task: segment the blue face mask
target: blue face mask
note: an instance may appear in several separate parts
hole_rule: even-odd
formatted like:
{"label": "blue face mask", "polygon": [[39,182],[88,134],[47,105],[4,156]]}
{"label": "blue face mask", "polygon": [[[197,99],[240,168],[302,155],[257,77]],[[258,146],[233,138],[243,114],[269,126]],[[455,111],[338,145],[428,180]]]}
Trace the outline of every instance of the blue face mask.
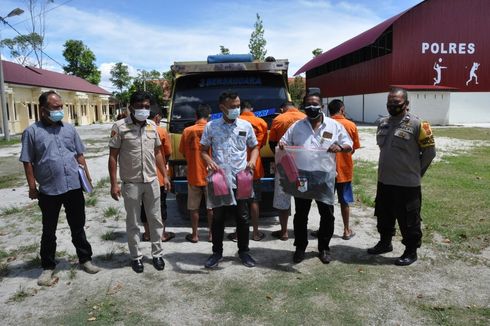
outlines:
{"label": "blue face mask", "polygon": [[226,116],[229,120],[234,120],[238,118],[240,114],[240,108],[238,107],[234,108],[232,108],[228,109]]}
{"label": "blue face mask", "polygon": [[64,116],[64,111],[62,110],[58,110],[54,111],[49,111],[49,115],[48,118],[53,122],[58,122],[62,120]]}

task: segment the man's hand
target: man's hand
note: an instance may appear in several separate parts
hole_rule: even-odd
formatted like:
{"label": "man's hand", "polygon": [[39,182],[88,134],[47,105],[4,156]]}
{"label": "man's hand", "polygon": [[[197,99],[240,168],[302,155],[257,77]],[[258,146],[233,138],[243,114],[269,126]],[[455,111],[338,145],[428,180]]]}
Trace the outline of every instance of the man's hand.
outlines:
{"label": "man's hand", "polygon": [[329,147],[328,152],[336,153],[344,151],[343,150],[343,149],[339,144],[335,143],[334,143]]}
{"label": "man's hand", "polygon": [[220,169],[218,165],[212,160],[211,159],[208,163],[207,161],[207,168],[212,171],[215,172],[216,172]]}
{"label": "man's hand", "polygon": [[112,186],[111,187],[111,196],[114,200],[119,201],[119,199],[121,196],[121,189],[119,185],[114,185]]}
{"label": "man's hand", "polygon": [[167,192],[171,190],[171,184],[168,178],[165,176],[163,180],[163,184],[164,188]]}
{"label": "man's hand", "polygon": [[279,142],[278,145],[279,149],[284,150],[285,143],[283,142]]}
{"label": "man's hand", "polygon": [[39,195],[39,193],[37,189],[37,188],[33,187],[35,188],[29,188],[28,195],[29,193],[29,197],[31,200],[38,199]]}
{"label": "man's hand", "polygon": [[249,161],[246,166],[246,170],[247,170],[252,173],[253,173],[253,172],[255,168],[255,163],[253,161]]}

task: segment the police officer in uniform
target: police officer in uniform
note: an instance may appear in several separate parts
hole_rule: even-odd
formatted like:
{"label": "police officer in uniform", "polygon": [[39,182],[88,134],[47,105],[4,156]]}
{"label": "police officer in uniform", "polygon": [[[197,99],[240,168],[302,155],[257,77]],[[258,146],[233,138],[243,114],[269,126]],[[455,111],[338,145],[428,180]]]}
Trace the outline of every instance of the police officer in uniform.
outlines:
{"label": "police officer in uniform", "polygon": [[421,227],[421,179],[436,155],[434,139],[429,123],[421,120],[417,117],[408,113],[408,107],[409,103],[406,90],[398,88],[392,88],[388,94],[387,105],[389,116],[381,118],[377,130],[377,143],[380,149],[377,190],[375,203],[375,216],[377,216],[377,228],[380,235],[380,241],[373,247],[366,250],[370,254],[380,254],[393,251],[392,237],[395,233],[395,221],[397,220],[402,236],[402,242],[406,247],[403,255],[395,260],[395,265],[404,266],[409,265],[417,260],[417,250],[421,245],[422,232]]}
{"label": "police officer in uniform", "polygon": [[[160,208],[160,187],[156,172],[158,167],[164,178],[164,186],[167,191],[171,188],[167,177],[163,155],[160,149],[161,142],[157,132],[156,124],[151,120],[147,119],[150,113],[150,104],[151,94],[138,91],[131,95],[130,102],[130,115],[124,119],[119,120],[113,125],[111,133],[109,161],[109,171],[111,183],[111,197],[117,201],[122,194],[127,215],[126,222],[128,245],[132,262],[132,267],[135,272],[139,273],[143,272],[142,255],[139,249],[140,230],[138,224],[140,218],[141,206],[143,202],[149,226],[153,266],[158,270],[163,270],[165,264],[162,258],[162,247],[161,236],[163,229]],[[120,177],[122,181],[122,187],[118,184],[116,175],[118,158],[119,159]]]}

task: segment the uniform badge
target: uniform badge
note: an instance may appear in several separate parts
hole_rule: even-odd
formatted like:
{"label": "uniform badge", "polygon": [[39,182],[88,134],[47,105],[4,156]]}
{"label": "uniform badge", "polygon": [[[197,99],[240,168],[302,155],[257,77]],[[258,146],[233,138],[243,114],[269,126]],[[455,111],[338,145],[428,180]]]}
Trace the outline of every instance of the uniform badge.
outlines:
{"label": "uniform badge", "polygon": [[116,130],[112,130],[111,132],[111,136],[110,137],[112,138],[117,135],[117,131]]}
{"label": "uniform badge", "polygon": [[324,131],[322,135],[323,138],[328,139],[332,139],[332,135],[333,137],[332,133],[325,131]]}
{"label": "uniform badge", "polygon": [[420,126],[419,139],[419,144],[421,148],[431,147],[435,146],[435,143],[432,131],[430,127],[430,125],[427,121],[423,121]]}

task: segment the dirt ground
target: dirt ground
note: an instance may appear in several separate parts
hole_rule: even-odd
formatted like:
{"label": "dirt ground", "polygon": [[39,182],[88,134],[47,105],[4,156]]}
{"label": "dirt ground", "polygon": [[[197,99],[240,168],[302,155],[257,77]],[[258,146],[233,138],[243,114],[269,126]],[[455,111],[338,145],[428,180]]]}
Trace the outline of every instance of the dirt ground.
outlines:
{"label": "dirt ground", "polygon": [[[3,325],[72,324],[62,317],[109,294],[118,300],[133,301],[131,314],[146,316],[162,324],[175,324],[192,325],[218,323],[227,324],[226,319],[215,320],[214,309],[215,303],[202,296],[204,289],[197,289],[200,283],[206,284],[210,292],[219,291],[220,284],[226,280],[247,278],[252,282],[287,273],[297,273],[305,278],[320,263],[315,254],[316,241],[311,237],[306,260],[298,265],[292,264],[293,242],[291,231],[289,241],[277,241],[269,233],[279,227],[277,217],[262,218],[260,228],[267,236],[260,242],[250,241],[251,253],[257,261],[257,268],[248,269],[241,265],[236,254],[236,244],[230,241],[224,243],[224,259],[219,269],[211,271],[204,269],[203,264],[211,252],[211,244],[205,241],[194,244],[187,242],[184,237],[190,230],[190,223],[179,215],[174,195],[168,197],[168,231],[176,232],[176,238],[164,244],[166,267],[164,271],[156,271],[151,264],[150,243],[140,243],[145,256],[145,273],[136,275],[130,268],[125,232],[123,201],[116,202],[110,198],[109,188],[106,183],[97,193],[95,206],[87,206],[86,232],[94,252],[93,262],[104,269],[96,275],[88,275],[76,267],[76,257],[65,217],[61,216],[57,234],[59,264],[56,273],[59,281],[51,287],[39,287],[35,281],[42,271],[37,257],[41,231],[40,214],[35,203],[27,199],[27,188],[1,189],[0,249],[9,256],[0,278],[0,313]],[[478,255],[469,255],[463,260],[452,260],[444,249],[444,239],[436,236],[431,245],[422,245],[419,256],[419,261],[403,270],[391,264],[404,250],[398,239],[394,242],[394,252],[376,258],[366,255],[364,250],[378,241],[373,209],[357,204],[351,209],[351,221],[357,236],[348,241],[341,240],[342,221],[336,204],[336,231],[331,243],[334,259],[329,268],[353,265],[356,269],[353,273],[369,266],[382,266],[366,289],[373,299],[360,309],[365,312],[365,324],[402,325],[418,325],[427,323],[423,316],[412,314],[396,299],[401,296],[464,307],[490,307],[490,247]],[[105,124],[78,128],[87,146],[88,163],[95,181],[107,178],[107,144],[110,125]],[[375,145],[373,128],[361,128],[362,148],[355,153],[356,159],[376,161],[378,153]],[[438,159],[443,159],[444,155],[456,155],[478,143],[440,138],[438,142]],[[18,156],[19,145],[0,150],[0,170],[6,168],[1,158]],[[316,229],[320,219],[315,206],[310,213],[309,229]],[[119,211],[117,215],[105,216],[109,207]],[[206,227],[201,223],[201,239],[206,239]],[[231,222],[225,232],[233,232]],[[7,209],[20,208],[7,214]],[[111,240],[103,239],[109,232]],[[288,222],[292,231],[292,217]],[[90,313],[85,320],[90,322]],[[197,299],[194,293],[201,293]]]}

